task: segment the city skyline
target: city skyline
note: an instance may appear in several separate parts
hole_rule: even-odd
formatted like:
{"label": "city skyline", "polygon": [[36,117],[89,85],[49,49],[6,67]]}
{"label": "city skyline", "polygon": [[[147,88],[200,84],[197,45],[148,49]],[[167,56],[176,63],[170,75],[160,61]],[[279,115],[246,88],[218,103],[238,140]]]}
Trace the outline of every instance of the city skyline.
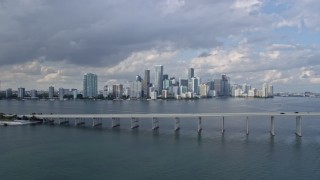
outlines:
{"label": "city skyline", "polygon": [[[166,67],[166,72],[172,72],[171,76],[178,77],[183,77],[187,76],[186,68],[193,67],[200,77],[216,78],[223,74],[227,74],[232,77],[232,81],[243,83],[249,82],[254,86],[258,86],[268,81],[277,87],[277,91],[286,92],[302,92],[307,91],[320,92],[320,43],[319,34],[320,30],[319,11],[320,2],[316,0],[300,1],[292,1],[280,0],[276,1],[258,0],[211,1],[207,0],[197,1],[180,0],[139,2],[129,1],[95,1],[89,4],[82,1],[57,2],[32,0],[27,2],[4,0],[0,6],[0,29],[0,72],[1,90],[23,86],[27,89],[46,89],[50,86],[83,89],[77,82],[82,80],[81,75],[87,72],[93,72],[100,76],[98,84],[127,83],[138,71],[143,78],[143,71],[158,63]],[[51,21],[54,16],[56,21]]]}

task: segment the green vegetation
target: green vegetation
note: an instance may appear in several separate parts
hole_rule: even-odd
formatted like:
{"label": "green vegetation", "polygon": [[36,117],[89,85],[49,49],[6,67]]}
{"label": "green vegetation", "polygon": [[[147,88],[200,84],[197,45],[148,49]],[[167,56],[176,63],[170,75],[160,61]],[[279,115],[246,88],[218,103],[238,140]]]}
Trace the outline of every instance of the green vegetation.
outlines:
{"label": "green vegetation", "polygon": [[3,121],[12,121],[17,118],[17,115],[7,115],[3,113],[0,113],[0,120]]}

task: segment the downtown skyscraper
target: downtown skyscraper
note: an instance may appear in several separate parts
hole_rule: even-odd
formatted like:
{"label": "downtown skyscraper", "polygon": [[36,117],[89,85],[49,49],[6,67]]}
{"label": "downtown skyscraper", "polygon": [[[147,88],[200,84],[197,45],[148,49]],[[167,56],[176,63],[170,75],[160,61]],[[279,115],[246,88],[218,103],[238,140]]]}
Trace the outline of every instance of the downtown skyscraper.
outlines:
{"label": "downtown skyscraper", "polygon": [[149,93],[150,81],[150,70],[145,70],[144,78],[142,84],[143,88],[142,86],[143,94],[144,97],[149,97]]}
{"label": "downtown skyscraper", "polygon": [[155,89],[158,93],[159,95],[162,92],[163,88],[163,66],[161,65],[155,65],[155,78],[154,85]]}
{"label": "downtown skyscraper", "polygon": [[90,73],[86,73],[85,75],[84,73],[83,86],[83,97],[93,98],[97,96],[98,94],[98,86],[97,75],[95,74]]}

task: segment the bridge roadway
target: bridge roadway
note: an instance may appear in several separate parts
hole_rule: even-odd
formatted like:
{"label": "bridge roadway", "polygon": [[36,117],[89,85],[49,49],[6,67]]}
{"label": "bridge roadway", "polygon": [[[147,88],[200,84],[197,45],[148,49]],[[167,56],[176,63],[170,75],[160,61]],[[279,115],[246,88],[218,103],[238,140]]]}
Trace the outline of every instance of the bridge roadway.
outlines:
{"label": "bridge roadway", "polygon": [[201,133],[202,129],[202,118],[218,117],[222,118],[221,128],[221,132],[224,133],[224,125],[225,117],[246,117],[246,134],[249,135],[249,117],[270,117],[271,123],[270,133],[274,136],[275,134],[275,117],[282,117],[287,116],[292,117],[296,117],[296,135],[301,137],[301,117],[315,117],[320,116],[320,112],[245,112],[241,113],[174,113],[170,114],[166,113],[153,113],[113,114],[45,114],[23,115],[29,117],[34,117],[51,121],[58,120],[60,124],[69,123],[69,120],[74,120],[76,126],[85,124],[84,119],[92,119],[92,123],[93,127],[102,125],[102,119],[112,119],[112,127],[120,126],[120,118],[131,119],[131,128],[133,129],[139,127],[139,119],[152,119],[152,130],[159,129],[159,118],[175,118],[174,129],[177,132],[180,128],[180,118],[194,118],[198,120],[198,133]]}

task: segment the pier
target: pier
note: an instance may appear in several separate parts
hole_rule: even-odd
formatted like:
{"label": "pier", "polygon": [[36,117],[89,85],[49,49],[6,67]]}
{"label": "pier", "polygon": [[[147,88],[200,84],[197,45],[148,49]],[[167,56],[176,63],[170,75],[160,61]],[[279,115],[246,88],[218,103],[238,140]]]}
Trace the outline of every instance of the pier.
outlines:
{"label": "pier", "polygon": [[139,128],[139,120],[151,120],[151,129],[156,130],[160,128],[159,122],[163,119],[173,119],[173,131],[180,131],[180,123],[183,122],[183,119],[192,119],[197,120],[197,132],[200,134],[203,128],[202,123],[203,118],[221,118],[221,134],[225,133],[225,117],[245,117],[246,130],[245,131],[248,136],[249,134],[249,119],[253,117],[270,117],[270,135],[275,136],[275,119],[281,119],[281,117],[289,117],[296,120],[296,127],[295,134],[300,137],[302,136],[302,126],[301,122],[303,117],[320,117],[320,112],[254,112],[249,112],[247,113],[195,113],[173,114],[160,113],[150,114],[45,114],[25,115],[23,116],[30,117],[35,117],[50,122],[56,122],[60,125],[67,124],[71,124],[70,121],[76,126],[84,125],[86,120],[92,120],[92,127],[102,126],[103,123],[107,123],[111,118],[111,127],[115,128],[120,126],[120,119],[131,119],[131,129]]}

